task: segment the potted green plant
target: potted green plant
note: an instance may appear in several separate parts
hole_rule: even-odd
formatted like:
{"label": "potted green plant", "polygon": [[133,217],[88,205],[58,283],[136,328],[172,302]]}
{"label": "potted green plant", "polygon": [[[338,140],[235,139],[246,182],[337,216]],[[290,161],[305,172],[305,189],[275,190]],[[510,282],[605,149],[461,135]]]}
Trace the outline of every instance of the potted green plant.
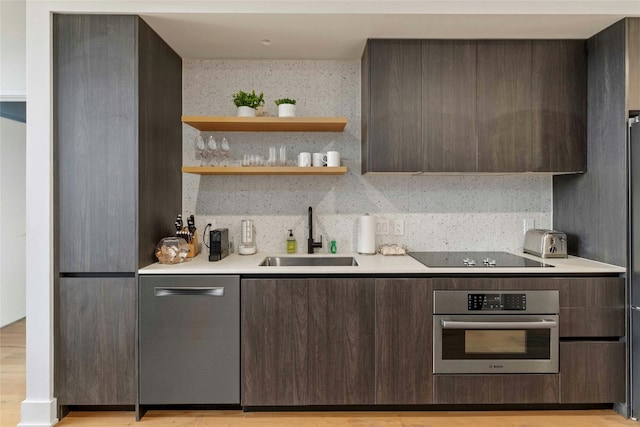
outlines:
{"label": "potted green plant", "polygon": [[237,110],[237,116],[244,117],[256,117],[256,109],[264,104],[264,97],[262,91],[259,95],[255,93],[255,89],[250,93],[240,91],[232,95],[233,97],[234,103],[238,109]]}
{"label": "potted green plant", "polygon": [[296,99],[282,98],[274,101],[278,108],[278,117],[295,117],[295,109]]}

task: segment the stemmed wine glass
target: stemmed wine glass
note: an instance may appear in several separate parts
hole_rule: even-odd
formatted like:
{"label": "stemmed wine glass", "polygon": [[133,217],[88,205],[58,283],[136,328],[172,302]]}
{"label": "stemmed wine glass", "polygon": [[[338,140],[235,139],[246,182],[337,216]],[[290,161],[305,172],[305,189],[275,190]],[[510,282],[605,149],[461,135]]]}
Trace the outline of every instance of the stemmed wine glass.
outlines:
{"label": "stemmed wine glass", "polygon": [[229,161],[230,157],[231,156],[229,143],[226,137],[222,137],[221,148],[221,155],[224,157],[221,163],[224,167],[225,166],[229,165]]}
{"label": "stemmed wine glass", "polygon": [[207,157],[207,148],[204,139],[199,133],[194,140],[194,145],[196,157],[200,159],[201,166],[205,166],[206,161]]}
{"label": "stemmed wine glass", "polygon": [[207,138],[206,150],[210,158],[210,164],[211,166],[215,166],[215,160],[217,153],[218,148],[217,145],[215,138],[211,135]]}

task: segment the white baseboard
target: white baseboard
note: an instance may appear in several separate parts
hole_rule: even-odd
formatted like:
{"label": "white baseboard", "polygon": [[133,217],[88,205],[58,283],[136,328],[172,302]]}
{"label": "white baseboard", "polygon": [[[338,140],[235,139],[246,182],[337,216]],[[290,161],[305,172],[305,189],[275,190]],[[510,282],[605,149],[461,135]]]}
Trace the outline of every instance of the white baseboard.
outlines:
{"label": "white baseboard", "polygon": [[24,400],[21,404],[21,420],[17,427],[52,427],[58,422],[57,415],[57,401],[55,398],[51,400]]}
{"label": "white baseboard", "polygon": [[26,93],[24,92],[5,92],[7,91],[0,93],[0,102],[26,102]]}

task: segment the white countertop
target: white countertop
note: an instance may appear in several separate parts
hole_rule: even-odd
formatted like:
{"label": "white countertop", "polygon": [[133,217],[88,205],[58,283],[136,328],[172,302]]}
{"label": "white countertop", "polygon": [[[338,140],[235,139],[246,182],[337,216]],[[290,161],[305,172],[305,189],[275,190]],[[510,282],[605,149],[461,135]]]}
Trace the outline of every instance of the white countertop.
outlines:
{"label": "white countertop", "polygon": [[[445,268],[428,268],[408,255],[404,256],[362,255],[355,253],[349,253],[329,254],[325,253],[307,254],[259,253],[245,256],[234,253],[220,261],[214,262],[209,262],[207,253],[203,252],[194,258],[181,264],[167,265],[156,263],[139,270],[139,274],[273,274],[281,275],[288,274],[447,274],[482,274],[493,273],[512,274],[516,273],[535,274],[582,274],[625,273],[625,268],[571,256],[566,259],[542,259],[531,255],[513,252],[513,254],[550,264],[555,267],[517,267],[503,268],[499,267]],[[353,257],[357,259],[359,266],[327,267],[263,267],[259,266],[266,256],[325,257]]]}

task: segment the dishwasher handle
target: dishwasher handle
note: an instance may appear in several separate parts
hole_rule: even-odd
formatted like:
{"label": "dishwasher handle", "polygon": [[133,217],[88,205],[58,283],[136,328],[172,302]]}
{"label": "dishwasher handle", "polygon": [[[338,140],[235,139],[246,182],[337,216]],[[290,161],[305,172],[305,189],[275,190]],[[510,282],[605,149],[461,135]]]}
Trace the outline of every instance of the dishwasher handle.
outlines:
{"label": "dishwasher handle", "polygon": [[548,329],[557,327],[557,321],[544,319],[537,321],[468,321],[454,321],[442,319],[441,322],[442,329]]}
{"label": "dishwasher handle", "polygon": [[224,287],[155,287],[154,289],[156,297],[177,296],[205,296],[220,297],[224,296]]}

